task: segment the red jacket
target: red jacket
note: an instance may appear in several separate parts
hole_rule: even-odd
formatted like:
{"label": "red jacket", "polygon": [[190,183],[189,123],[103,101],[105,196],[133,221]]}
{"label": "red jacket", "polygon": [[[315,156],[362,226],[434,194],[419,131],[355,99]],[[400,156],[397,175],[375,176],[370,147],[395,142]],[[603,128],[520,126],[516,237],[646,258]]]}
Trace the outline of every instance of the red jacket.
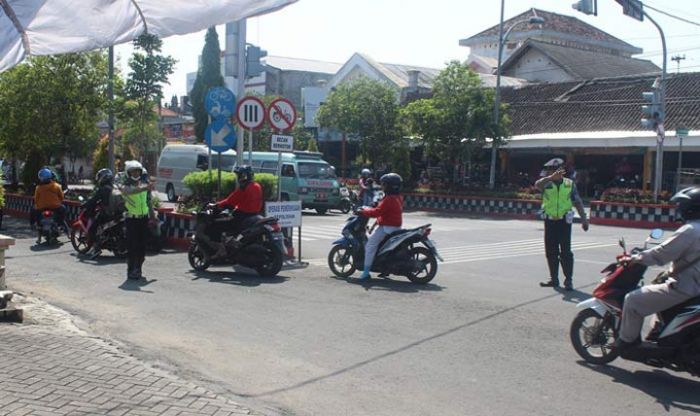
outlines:
{"label": "red jacket", "polygon": [[402,215],[403,197],[400,195],[386,195],[380,202],[376,208],[367,208],[362,210],[361,214],[365,216],[377,218],[377,223],[380,225],[402,227]]}
{"label": "red jacket", "polygon": [[217,202],[217,206],[220,208],[235,208],[243,213],[258,214],[262,212],[263,206],[263,190],[260,184],[256,182],[251,182],[244,189],[238,188],[222,201]]}

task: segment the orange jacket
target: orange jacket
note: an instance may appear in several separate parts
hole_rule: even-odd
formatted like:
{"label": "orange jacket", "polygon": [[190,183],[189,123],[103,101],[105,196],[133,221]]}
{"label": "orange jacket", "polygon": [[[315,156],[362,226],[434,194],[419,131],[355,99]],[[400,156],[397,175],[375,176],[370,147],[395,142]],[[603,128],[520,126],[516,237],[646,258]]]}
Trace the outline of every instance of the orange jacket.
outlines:
{"label": "orange jacket", "polygon": [[60,185],[54,181],[51,181],[50,183],[38,185],[35,190],[34,199],[36,208],[40,210],[49,209],[57,209],[63,204],[64,194]]}

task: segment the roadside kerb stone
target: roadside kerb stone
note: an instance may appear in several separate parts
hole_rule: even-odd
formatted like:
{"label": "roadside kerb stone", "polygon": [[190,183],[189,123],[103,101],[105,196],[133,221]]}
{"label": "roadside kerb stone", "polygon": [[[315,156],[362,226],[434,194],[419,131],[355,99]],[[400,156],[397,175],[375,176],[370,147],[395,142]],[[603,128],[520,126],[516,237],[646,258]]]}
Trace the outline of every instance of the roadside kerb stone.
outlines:
{"label": "roadside kerb stone", "polygon": [[220,395],[140,361],[108,341],[93,336],[77,327],[69,314],[38,300],[16,295],[15,299],[25,310],[25,324],[0,324],[0,416],[49,415],[212,415],[262,415],[266,413],[255,412]]}

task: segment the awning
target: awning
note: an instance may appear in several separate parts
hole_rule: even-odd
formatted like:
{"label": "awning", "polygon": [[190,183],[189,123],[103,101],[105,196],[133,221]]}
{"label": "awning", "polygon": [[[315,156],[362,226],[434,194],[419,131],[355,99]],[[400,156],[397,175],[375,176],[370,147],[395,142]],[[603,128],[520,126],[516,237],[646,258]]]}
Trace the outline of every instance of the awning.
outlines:
{"label": "awning", "polygon": [[[612,148],[656,148],[656,134],[652,131],[598,131],[594,132],[548,133],[512,136],[504,148],[509,149],[542,149],[585,148],[589,149]],[[683,139],[684,150],[700,150],[700,131],[690,131],[687,137]],[[667,131],[664,143],[664,150],[678,150],[680,142],[674,131]]]}
{"label": "awning", "polygon": [[9,69],[30,55],[48,55],[91,50],[131,41],[146,31],[162,38],[195,32],[217,25],[271,12],[293,3],[299,0],[79,0],[0,0],[0,72]]}

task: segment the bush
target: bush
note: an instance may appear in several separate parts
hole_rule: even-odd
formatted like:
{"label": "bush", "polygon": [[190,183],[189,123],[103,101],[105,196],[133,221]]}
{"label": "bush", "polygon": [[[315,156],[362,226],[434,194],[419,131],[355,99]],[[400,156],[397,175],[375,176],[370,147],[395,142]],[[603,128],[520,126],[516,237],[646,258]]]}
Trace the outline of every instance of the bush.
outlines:
{"label": "bush", "polygon": [[256,173],[254,179],[256,182],[260,183],[263,189],[263,195],[265,201],[272,201],[276,200],[277,196],[277,187],[278,179],[275,175],[267,173]]}
{"label": "bush", "polygon": [[[196,201],[206,203],[216,197],[218,182],[218,171],[212,170],[213,171],[194,172],[190,173],[184,177],[183,182],[191,192],[192,198]],[[221,196],[227,195],[235,189],[236,185],[236,175],[231,172],[221,171]]]}

